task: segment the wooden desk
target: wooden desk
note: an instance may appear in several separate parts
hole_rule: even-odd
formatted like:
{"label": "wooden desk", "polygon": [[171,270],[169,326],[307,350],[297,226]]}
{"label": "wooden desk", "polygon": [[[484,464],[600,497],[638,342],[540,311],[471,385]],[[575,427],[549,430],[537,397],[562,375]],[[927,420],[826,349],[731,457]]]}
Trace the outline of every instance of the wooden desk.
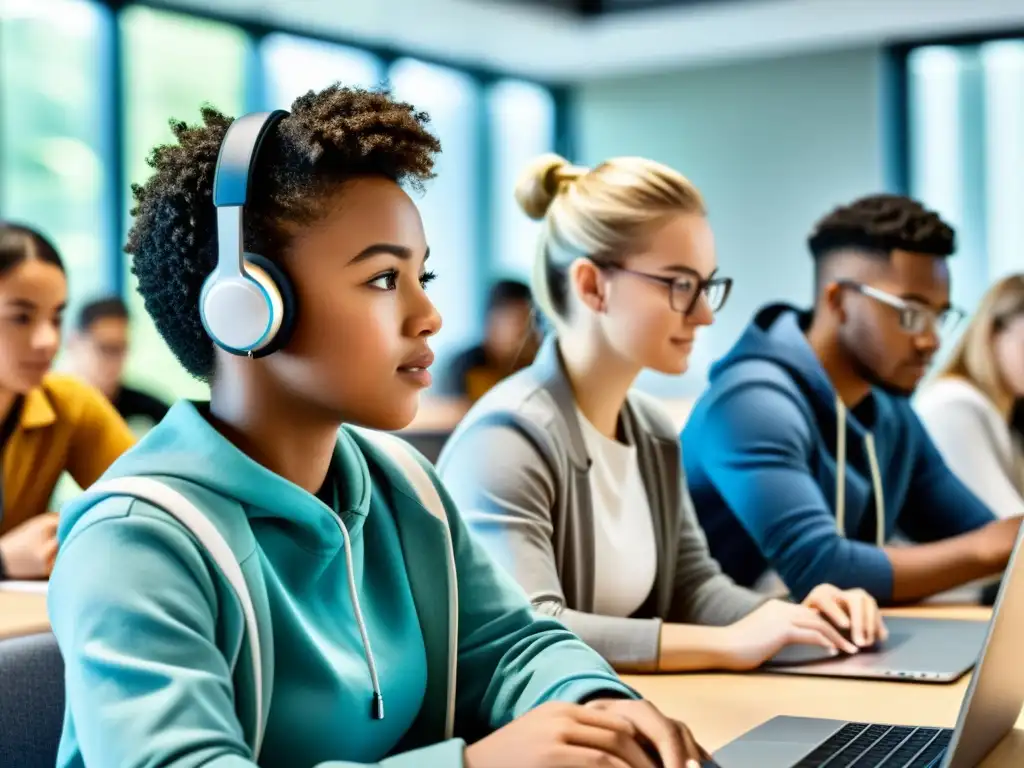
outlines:
{"label": "wooden desk", "polygon": [[[762,674],[629,675],[625,680],[670,715],[689,724],[705,748],[713,751],[777,714],[899,724],[953,727],[969,680],[968,674],[952,685],[883,682]],[[37,633],[49,629],[44,594],[0,592],[0,638]],[[1024,715],[1019,720],[1015,729],[979,768],[1008,768],[1024,765]],[[886,614],[942,618],[987,619],[990,612],[988,608],[943,606],[893,610]]]}
{"label": "wooden desk", "polygon": [[[765,674],[690,674],[629,676],[626,681],[669,715],[688,724],[706,749],[714,751],[751,729],[777,715],[787,715],[897,724],[953,727],[969,681],[969,674],[950,685],[851,680]],[[1017,722],[1017,727],[979,768],[1005,768],[1024,765],[1024,719],[1023,715]],[[942,618],[987,619],[990,613],[988,608],[943,606],[892,610],[886,614]]]}
{"label": "wooden desk", "polygon": [[46,607],[45,595],[36,593],[6,592],[0,590],[0,639],[28,635],[48,631],[50,627]]}

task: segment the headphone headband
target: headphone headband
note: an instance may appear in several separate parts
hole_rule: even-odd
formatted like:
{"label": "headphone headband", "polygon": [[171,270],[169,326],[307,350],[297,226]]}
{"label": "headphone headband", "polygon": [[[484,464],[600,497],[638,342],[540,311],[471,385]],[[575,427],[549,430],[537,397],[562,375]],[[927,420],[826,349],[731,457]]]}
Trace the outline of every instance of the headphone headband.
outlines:
{"label": "headphone headband", "polygon": [[263,141],[277,122],[289,113],[281,110],[271,112],[251,113],[237,119],[227,129],[218,155],[213,184],[213,200],[216,212],[218,257],[216,266],[204,282],[199,299],[200,318],[206,331],[215,344],[234,354],[246,354],[253,357],[268,354],[287,342],[295,315],[295,299],[286,275],[270,260],[259,254],[245,252],[243,217],[258,155]]}
{"label": "headphone headband", "polygon": [[289,113],[283,109],[270,112],[250,113],[235,120],[229,127],[222,142],[217,161],[213,189],[213,202],[216,207],[242,206],[246,204],[255,164],[262,143],[272,128]]}

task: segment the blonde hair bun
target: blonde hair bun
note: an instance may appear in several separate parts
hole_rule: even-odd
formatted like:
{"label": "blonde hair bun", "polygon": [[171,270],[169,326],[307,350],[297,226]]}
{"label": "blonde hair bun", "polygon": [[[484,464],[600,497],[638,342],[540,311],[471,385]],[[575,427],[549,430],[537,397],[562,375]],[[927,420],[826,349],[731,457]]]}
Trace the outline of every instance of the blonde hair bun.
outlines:
{"label": "blonde hair bun", "polygon": [[563,183],[574,179],[585,173],[586,169],[573,166],[564,158],[552,152],[536,157],[523,171],[515,187],[515,199],[526,215],[535,220],[543,219]]}

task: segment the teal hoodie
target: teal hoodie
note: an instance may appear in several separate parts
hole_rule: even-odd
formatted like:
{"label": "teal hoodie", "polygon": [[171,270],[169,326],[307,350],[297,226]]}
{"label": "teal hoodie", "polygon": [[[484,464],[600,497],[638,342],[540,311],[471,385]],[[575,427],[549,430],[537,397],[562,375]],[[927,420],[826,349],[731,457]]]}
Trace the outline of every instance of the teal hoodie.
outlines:
{"label": "teal hoodie", "polygon": [[[103,479],[149,476],[184,495],[214,524],[238,560],[254,605],[262,652],[264,738],[258,765],[331,768],[379,765],[389,768],[455,768],[462,765],[463,745],[547,701],[581,701],[599,696],[637,697],[600,658],[560,624],[534,616],[524,595],[471,538],[448,496],[420,456],[443,501],[448,520],[440,520],[425,509],[403,472],[360,432],[343,428],[334,453],[335,508],[252,461],[212,428],[195,405],[183,401],[133,449],[113,465]],[[153,766],[237,768],[256,765],[250,747],[255,713],[254,677],[245,637],[243,612],[233,590],[198,541],[169,513],[142,500],[88,493],[63,509],[59,532],[60,552],[49,589],[48,612],[66,664],[67,703],[58,766]],[[453,739],[445,735],[451,679],[456,683]],[[375,691],[383,694],[383,719],[373,716]],[[348,529],[352,559],[347,558],[339,517]],[[380,687],[372,683],[370,660],[375,658]],[[448,640],[457,618],[457,644]],[[367,637],[360,634],[358,606]]]}

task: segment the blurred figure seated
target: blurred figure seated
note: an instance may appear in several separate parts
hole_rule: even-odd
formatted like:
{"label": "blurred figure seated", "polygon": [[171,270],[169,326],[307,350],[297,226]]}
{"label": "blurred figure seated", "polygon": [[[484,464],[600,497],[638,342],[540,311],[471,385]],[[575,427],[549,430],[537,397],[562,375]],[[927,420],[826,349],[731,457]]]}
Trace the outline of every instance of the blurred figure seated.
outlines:
{"label": "blurred figure seated", "polygon": [[533,307],[529,285],[515,280],[501,280],[492,287],[488,300],[484,339],[482,343],[463,352],[451,362],[448,372],[439,386],[438,394],[451,398],[461,398],[474,402],[501,380],[530,364],[535,356],[539,341],[538,336],[533,327]]}
{"label": "blurred figure seated", "polygon": [[997,283],[987,293],[949,360],[932,383],[921,392],[916,403],[917,411],[949,467],[999,517],[1024,515],[1024,351],[1024,275],[1013,275]]}
{"label": "blurred figure seated", "polygon": [[78,315],[74,333],[69,341],[68,347],[70,371],[96,388],[107,397],[126,422],[137,431],[146,431],[160,421],[168,411],[168,405],[150,394],[127,386],[123,383],[122,378],[129,347],[129,313],[124,301],[118,297],[107,297],[89,303],[83,307]]}
{"label": "blurred figure seated", "polygon": [[57,514],[47,511],[57,480],[66,471],[83,487],[90,485],[135,441],[128,427],[99,392],[71,377],[49,372],[60,345],[62,317],[67,298],[67,280],[61,258],[52,244],[34,230],[10,224],[0,224],[0,442],[3,467],[0,489],[0,580],[48,578],[57,552]]}

